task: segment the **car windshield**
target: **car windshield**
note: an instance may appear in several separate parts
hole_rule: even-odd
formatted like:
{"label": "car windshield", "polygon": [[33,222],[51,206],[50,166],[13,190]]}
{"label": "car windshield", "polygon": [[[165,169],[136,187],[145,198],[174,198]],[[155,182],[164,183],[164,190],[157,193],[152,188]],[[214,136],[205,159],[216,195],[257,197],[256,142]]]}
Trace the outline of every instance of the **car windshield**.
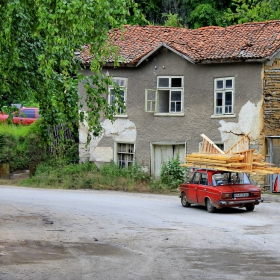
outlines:
{"label": "car windshield", "polygon": [[212,182],[213,186],[223,185],[234,184],[250,184],[250,181],[246,173],[240,172],[219,172],[221,173],[216,173],[212,175]]}

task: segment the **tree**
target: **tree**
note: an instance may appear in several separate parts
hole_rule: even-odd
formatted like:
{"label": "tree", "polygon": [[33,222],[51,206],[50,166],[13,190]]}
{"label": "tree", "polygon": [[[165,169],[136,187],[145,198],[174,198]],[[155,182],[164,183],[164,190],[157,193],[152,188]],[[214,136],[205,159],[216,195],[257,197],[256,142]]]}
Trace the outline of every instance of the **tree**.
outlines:
{"label": "tree", "polygon": [[[108,45],[108,30],[126,24],[131,12],[137,19],[138,13],[133,0],[106,0],[102,1],[88,0],[74,0],[70,1],[60,0],[2,0],[0,6],[1,25],[0,30],[0,89],[1,105],[3,105],[5,97],[13,95],[14,99],[19,99],[23,100],[28,97],[34,97],[39,104],[41,114],[44,118],[44,127],[60,123],[67,123],[69,127],[77,126],[79,97],[78,92],[78,82],[82,82],[87,90],[88,96],[86,100],[89,114],[80,114],[87,119],[90,131],[97,135],[102,130],[99,120],[101,110],[109,119],[113,120],[114,108],[109,106],[104,94],[107,90],[107,85],[111,82],[108,77],[101,75],[102,64],[105,57],[112,54],[113,48]],[[81,48],[83,44],[90,44],[93,57],[90,67],[94,75],[85,79],[80,73],[81,63],[74,56],[75,51]]]}
{"label": "tree", "polygon": [[182,24],[180,23],[182,20],[183,19],[179,18],[177,14],[173,14],[169,13],[170,14],[163,14],[163,16],[165,16],[167,18],[164,24],[165,26],[178,27],[182,27]]}
{"label": "tree", "polygon": [[43,48],[42,42],[32,35],[32,33],[35,28],[36,20],[31,20],[33,17],[33,11],[26,6],[22,5],[18,2],[8,1],[4,2],[2,1],[0,5],[0,16],[1,20],[0,33],[0,108],[4,105],[9,105],[12,103],[17,103],[27,99],[34,99],[37,92],[41,91],[44,86],[44,80],[42,74],[38,72],[39,66],[37,55],[42,52]]}
{"label": "tree", "polygon": [[227,12],[226,16],[234,23],[238,23],[253,22],[253,21],[257,22],[271,20],[275,20],[280,19],[280,0],[264,0],[260,1],[256,0],[232,0],[232,8]]}
{"label": "tree", "polygon": [[135,0],[148,20],[154,24],[162,25],[177,26],[179,25],[174,25],[174,17],[166,19],[166,15],[177,15],[177,19],[180,19],[179,23],[190,28],[197,28],[202,26],[217,25],[225,26],[230,25],[229,19],[230,17],[228,15],[224,16],[224,14],[231,6],[232,0],[217,0],[219,1],[211,0],[161,0],[163,1],[155,0]]}

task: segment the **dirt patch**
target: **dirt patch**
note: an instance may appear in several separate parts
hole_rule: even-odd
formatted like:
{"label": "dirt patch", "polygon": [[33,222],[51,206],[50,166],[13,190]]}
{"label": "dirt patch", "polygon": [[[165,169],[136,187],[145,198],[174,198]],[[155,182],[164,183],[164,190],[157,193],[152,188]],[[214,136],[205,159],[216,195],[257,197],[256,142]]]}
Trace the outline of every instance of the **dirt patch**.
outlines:
{"label": "dirt patch", "polygon": [[0,177],[0,185],[19,185],[20,182],[25,179],[29,178],[29,170],[17,170],[19,171],[12,172],[10,175],[10,179],[1,179]]}
{"label": "dirt patch", "polygon": [[130,252],[122,248],[108,244],[96,242],[97,243],[76,243],[40,241],[28,240],[22,240],[24,241],[12,242],[0,242],[0,265],[12,265],[38,263],[48,260],[53,260],[51,261],[74,258],[78,255],[97,256],[119,256],[126,255]]}

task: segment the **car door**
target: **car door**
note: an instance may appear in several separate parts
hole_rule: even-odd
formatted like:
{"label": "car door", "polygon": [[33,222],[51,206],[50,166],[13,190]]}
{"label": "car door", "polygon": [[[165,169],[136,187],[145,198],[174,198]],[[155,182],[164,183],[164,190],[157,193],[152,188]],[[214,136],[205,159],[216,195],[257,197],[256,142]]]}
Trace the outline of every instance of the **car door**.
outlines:
{"label": "car door", "polygon": [[187,194],[187,199],[189,203],[197,203],[197,190],[200,180],[200,176],[201,176],[199,172],[195,172],[197,173],[194,173],[193,177],[190,183],[189,184]]}
{"label": "car door", "polygon": [[208,185],[208,175],[205,171],[204,173],[201,173],[199,184],[197,186],[197,202],[200,204],[204,204],[205,196],[207,191]]}

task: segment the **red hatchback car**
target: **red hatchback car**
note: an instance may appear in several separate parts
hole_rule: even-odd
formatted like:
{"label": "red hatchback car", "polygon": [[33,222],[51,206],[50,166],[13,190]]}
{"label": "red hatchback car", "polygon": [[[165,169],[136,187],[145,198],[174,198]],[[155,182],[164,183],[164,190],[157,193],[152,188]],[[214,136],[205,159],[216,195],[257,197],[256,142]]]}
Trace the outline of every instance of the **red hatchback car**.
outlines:
{"label": "red hatchback car", "polygon": [[249,211],[253,211],[255,206],[262,202],[261,195],[261,188],[251,184],[247,174],[242,172],[234,172],[215,170],[201,169],[195,171],[191,181],[180,185],[179,188],[182,207],[189,207],[193,204],[205,205],[209,213],[213,213],[217,209],[228,207],[238,207],[240,208],[245,207]]}

